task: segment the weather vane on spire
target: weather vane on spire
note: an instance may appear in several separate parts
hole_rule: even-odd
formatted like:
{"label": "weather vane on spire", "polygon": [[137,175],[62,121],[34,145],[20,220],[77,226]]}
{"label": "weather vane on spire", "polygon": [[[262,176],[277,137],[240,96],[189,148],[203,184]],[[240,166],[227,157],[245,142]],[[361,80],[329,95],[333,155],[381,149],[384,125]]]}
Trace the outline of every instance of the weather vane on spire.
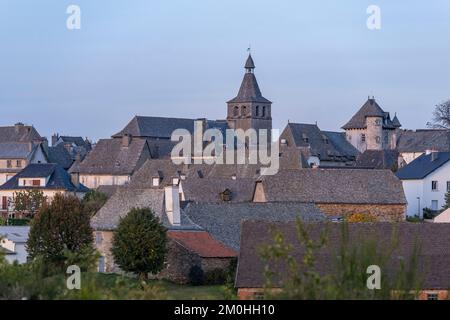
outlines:
{"label": "weather vane on spire", "polygon": [[250,43],[247,49],[247,51],[250,55],[251,53],[251,45]]}

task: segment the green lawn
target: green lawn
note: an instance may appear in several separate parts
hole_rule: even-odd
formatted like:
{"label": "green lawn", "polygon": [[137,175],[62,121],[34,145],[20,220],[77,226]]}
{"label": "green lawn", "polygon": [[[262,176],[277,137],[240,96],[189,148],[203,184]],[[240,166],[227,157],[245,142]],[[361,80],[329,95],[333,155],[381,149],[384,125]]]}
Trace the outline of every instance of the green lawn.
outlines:
{"label": "green lawn", "polygon": [[[148,285],[157,288],[167,299],[174,300],[180,300],[184,299],[191,300],[204,300],[225,299],[225,286],[221,285],[207,285],[201,286],[181,285],[163,280],[149,280]],[[106,292],[113,288],[117,287],[117,283],[121,283],[120,288],[115,290],[124,291],[120,293],[126,296],[126,291],[140,288],[140,283],[138,279],[134,278],[110,274],[95,274],[95,280],[98,291]]]}

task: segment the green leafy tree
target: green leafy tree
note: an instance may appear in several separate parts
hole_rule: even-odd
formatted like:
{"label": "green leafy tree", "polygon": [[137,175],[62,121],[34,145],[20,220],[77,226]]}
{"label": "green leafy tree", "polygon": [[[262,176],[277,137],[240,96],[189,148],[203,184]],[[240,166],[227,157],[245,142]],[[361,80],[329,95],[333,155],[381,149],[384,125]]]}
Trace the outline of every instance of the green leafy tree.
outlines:
{"label": "green leafy tree", "polygon": [[[84,257],[77,257],[80,263],[93,260],[86,257],[95,255],[93,243],[93,231],[90,226],[90,214],[84,210],[81,201],[76,197],[56,194],[52,202],[43,206],[36,215],[32,222],[27,243],[28,254],[31,259],[41,258],[47,264],[60,268],[64,267],[68,260],[71,264],[78,263],[76,257],[82,253]],[[80,265],[80,267],[86,267],[86,265]]]}
{"label": "green leafy tree", "polygon": [[44,205],[47,200],[47,198],[44,194],[42,190],[36,189],[27,189],[29,190],[19,191],[14,193],[13,200],[14,210],[24,216],[29,218],[33,218],[40,208]]}
{"label": "green leafy tree", "polygon": [[164,266],[165,257],[167,252],[167,238],[166,229],[155,215],[151,209],[147,208],[133,208],[125,217],[121,219],[118,226],[113,235],[113,240],[112,253],[117,264],[124,271],[138,274],[142,280],[146,280],[149,273],[155,274],[162,270]]}
{"label": "green leafy tree", "polygon": [[450,190],[448,190],[445,195],[445,203],[443,207],[443,210],[448,209],[450,206]]}
{"label": "green leafy tree", "polygon": [[95,214],[106,202],[108,198],[107,195],[99,191],[95,190],[90,190],[84,197],[82,201],[84,207],[86,211],[88,211],[91,215],[91,216]]}

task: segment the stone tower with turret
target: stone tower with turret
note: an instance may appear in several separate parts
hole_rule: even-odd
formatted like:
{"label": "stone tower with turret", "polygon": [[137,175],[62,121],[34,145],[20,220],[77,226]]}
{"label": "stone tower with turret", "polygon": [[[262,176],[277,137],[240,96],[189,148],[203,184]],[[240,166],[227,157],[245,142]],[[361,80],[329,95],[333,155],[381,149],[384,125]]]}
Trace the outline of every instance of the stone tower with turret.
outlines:
{"label": "stone tower with turret", "polygon": [[361,152],[368,150],[391,150],[396,149],[397,134],[401,125],[396,115],[391,121],[389,112],[386,112],[379,106],[374,97],[369,97],[365,104],[360,109],[342,128],[345,130],[347,139],[351,144]]}
{"label": "stone tower with turret", "polygon": [[240,129],[247,130],[252,128],[256,130],[263,129],[267,129],[269,138],[272,127],[271,108],[272,102],[262,96],[254,73],[255,65],[251,55],[249,55],[245,65],[246,71],[237,96],[227,102],[227,118],[228,126],[233,129]]}

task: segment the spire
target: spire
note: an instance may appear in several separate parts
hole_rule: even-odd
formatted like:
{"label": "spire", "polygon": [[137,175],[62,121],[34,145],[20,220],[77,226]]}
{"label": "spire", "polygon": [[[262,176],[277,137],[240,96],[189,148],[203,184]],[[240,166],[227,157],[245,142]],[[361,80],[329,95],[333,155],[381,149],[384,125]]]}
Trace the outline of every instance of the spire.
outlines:
{"label": "spire", "polygon": [[245,73],[237,96],[233,99],[227,102],[230,103],[245,103],[252,102],[267,103],[271,103],[270,101],[263,97],[258,85],[256,78],[253,72],[255,65],[253,60],[250,53],[245,64],[246,73]]}
{"label": "spire", "polygon": [[252,73],[255,68],[254,62],[251,56],[251,55],[250,53],[245,64],[245,68],[247,71],[247,73]]}
{"label": "spire", "polygon": [[401,124],[397,117],[396,112],[395,115],[392,121],[392,125],[397,128],[401,127]]}

